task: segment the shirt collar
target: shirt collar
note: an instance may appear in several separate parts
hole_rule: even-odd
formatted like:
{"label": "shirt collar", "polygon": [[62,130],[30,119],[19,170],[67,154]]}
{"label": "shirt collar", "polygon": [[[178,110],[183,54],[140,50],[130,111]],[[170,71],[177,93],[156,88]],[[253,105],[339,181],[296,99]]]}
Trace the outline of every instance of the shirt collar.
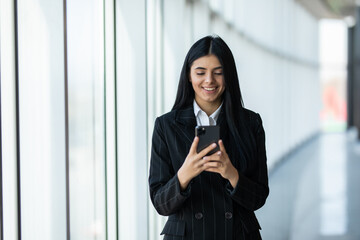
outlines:
{"label": "shirt collar", "polygon": [[[194,98],[193,105],[195,117],[198,117],[199,112],[204,112],[206,114],[199,106],[195,100]],[[207,117],[210,117],[214,119],[216,122],[217,120],[221,110],[221,108],[223,104],[223,101],[216,111],[209,116]]]}

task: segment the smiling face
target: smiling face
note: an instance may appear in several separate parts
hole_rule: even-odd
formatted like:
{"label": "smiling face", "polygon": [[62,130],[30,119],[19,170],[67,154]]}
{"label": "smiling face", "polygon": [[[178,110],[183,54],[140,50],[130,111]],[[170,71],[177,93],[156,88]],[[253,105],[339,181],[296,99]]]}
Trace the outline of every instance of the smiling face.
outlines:
{"label": "smiling face", "polygon": [[199,58],[194,61],[191,67],[190,72],[190,80],[195,93],[195,99],[198,105],[209,115],[210,115],[220,106],[221,102],[221,97],[225,89],[225,86],[223,74],[223,69],[221,64],[216,56],[211,54]]}

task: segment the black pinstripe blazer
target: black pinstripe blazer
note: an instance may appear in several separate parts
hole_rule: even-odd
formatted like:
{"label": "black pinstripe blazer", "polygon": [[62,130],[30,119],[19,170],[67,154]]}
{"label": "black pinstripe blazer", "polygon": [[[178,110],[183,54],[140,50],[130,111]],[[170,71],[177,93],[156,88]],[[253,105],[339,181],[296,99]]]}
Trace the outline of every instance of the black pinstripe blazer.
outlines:
{"label": "black pinstripe blazer", "polygon": [[185,191],[181,191],[177,175],[177,171],[182,165],[188,153],[195,135],[196,118],[192,106],[182,110],[174,110],[156,119],[153,135],[149,178],[150,196],[153,204],[158,213],[169,217],[162,232],[165,240],[209,240],[262,239],[259,232],[260,226],[253,211],[263,206],[269,192],[265,145],[265,136],[260,115],[246,109],[241,110],[241,114],[256,142],[256,147],[252,159],[246,159],[247,163],[246,169],[239,169],[237,162],[241,148],[235,144],[232,135],[228,133],[228,128],[223,107],[217,122],[220,127],[220,134],[230,159],[239,172],[239,181],[234,190],[229,182],[216,173],[204,172],[192,180]]}

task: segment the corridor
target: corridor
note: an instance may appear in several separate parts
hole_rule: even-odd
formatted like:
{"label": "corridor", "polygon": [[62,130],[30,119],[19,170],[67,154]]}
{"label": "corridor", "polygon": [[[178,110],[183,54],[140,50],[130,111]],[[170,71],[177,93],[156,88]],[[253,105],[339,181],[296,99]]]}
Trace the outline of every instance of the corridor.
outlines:
{"label": "corridor", "polygon": [[325,133],[316,137],[291,155],[277,168],[269,176],[270,194],[267,202],[263,208],[256,212],[263,229],[262,233],[263,239],[272,240],[315,240],[319,239],[326,240],[334,239],[341,240],[360,240],[360,193],[359,189],[360,177],[360,142],[356,140],[356,131],[349,131],[345,133]]}

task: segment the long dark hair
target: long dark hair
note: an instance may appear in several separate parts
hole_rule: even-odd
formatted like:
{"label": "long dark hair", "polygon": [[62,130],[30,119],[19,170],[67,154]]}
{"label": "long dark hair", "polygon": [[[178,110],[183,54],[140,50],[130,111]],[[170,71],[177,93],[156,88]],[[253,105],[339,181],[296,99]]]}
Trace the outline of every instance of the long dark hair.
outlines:
{"label": "long dark hair", "polygon": [[[249,159],[252,155],[255,142],[253,137],[250,133],[241,115],[244,107],[234,58],[230,49],[226,43],[219,36],[211,35],[202,38],[193,44],[186,56],[181,72],[176,99],[173,108],[173,110],[186,108],[192,105],[195,94],[190,79],[190,70],[192,65],[195,60],[201,57],[212,54],[216,56],[222,66],[225,85],[225,89],[222,96],[226,119],[229,129],[233,136],[236,143],[240,146],[241,156],[246,158],[240,160],[240,166],[243,170],[246,166],[246,159]],[[239,132],[248,139],[246,140],[241,139]]]}

